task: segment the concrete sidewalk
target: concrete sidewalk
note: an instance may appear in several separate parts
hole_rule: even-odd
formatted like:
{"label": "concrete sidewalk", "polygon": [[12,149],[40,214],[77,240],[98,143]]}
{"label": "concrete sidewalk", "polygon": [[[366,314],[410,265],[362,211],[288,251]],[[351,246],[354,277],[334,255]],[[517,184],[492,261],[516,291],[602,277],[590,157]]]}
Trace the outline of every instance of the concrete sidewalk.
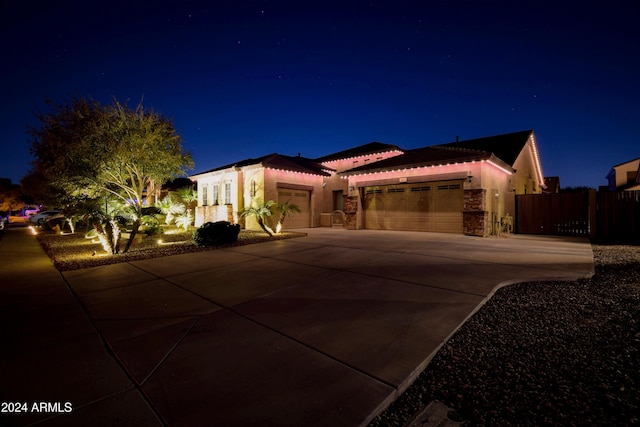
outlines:
{"label": "concrete sidewalk", "polygon": [[0,414],[0,423],[8,420],[20,425],[47,419],[42,425],[230,425],[355,426],[365,424],[411,382],[444,342],[500,285],[521,281],[588,277],[594,273],[591,247],[586,239],[516,236],[507,239],[477,238],[459,235],[318,228],[305,230],[307,237],[58,273],[27,229],[10,229],[0,243],[1,305],[4,343],[12,343],[3,356],[1,394],[2,402],[71,402],[73,412],[56,414]]}

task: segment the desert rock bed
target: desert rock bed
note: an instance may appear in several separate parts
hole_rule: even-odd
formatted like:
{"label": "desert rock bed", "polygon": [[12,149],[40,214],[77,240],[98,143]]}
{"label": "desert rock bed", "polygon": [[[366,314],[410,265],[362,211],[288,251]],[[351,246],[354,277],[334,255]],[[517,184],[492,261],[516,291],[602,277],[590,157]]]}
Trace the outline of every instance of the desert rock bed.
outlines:
{"label": "desert rock bed", "polygon": [[640,425],[640,246],[592,245],[597,271],[592,278],[569,282],[541,282],[517,284],[500,289],[441,349],[412,386],[383,413],[372,422],[372,426],[402,426],[416,420],[420,426],[429,421],[414,419],[431,400],[443,401],[452,410],[448,417],[465,425],[508,425],[531,426],[554,425]]}

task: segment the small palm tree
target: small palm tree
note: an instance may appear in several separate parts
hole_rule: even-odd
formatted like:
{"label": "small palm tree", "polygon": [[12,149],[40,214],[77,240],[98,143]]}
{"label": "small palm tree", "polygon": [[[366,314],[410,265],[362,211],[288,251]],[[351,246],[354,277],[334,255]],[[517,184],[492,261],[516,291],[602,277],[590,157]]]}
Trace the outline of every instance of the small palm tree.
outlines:
{"label": "small palm tree", "polygon": [[289,203],[289,199],[285,202],[277,204],[277,208],[280,212],[279,219],[276,228],[276,232],[279,233],[281,232],[284,221],[286,217],[296,213],[301,213],[301,209],[297,205]]}
{"label": "small palm tree", "polygon": [[259,200],[257,200],[248,207],[245,207],[240,215],[244,218],[249,217],[255,217],[257,221],[260,226],[269,236],[273,236],[273,230],[267,225],[266,220],[267,218],[272,216],[272,212],[271,210],[272,206],[276,204],[276,201],[270,200],[265,203]]}
{"label": "small palm tree", "polygon": [[184,187],[177,190],[178,195],[184,204],[187,210],[191,211],[193,210],[193,206],[197,200],[198,195],[197,190],[195,190],[193,186],[188,187]]}
{"label": "small palm tree", "polygon": [[188,227],[192,225],[194,219],[191,210],[186,210],[185,212],[175,217],[175,224],[179,227],[183,228],[186,232],[190,228]]}
{"label": "small palm tree", "polygon": [[173,223],[176,217],[185,213],[185,205],[181,202],[177,200],[171,195],[168,195],[161,200],[157,202],[155,206],[160,209],[162,213],[166,216],[165,224],[169,225],[169,224]]}

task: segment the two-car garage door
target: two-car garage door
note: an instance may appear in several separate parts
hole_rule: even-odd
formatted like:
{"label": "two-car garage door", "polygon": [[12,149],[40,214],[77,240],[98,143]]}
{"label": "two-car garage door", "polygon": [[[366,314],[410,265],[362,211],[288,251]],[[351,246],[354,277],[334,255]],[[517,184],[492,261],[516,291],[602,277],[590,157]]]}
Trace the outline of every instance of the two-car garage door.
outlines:
{"label": "two-car garage door", "polygon": [[368,186],[364,188],[364,226],[368,229],[426,231],[463,233],[463,215],[464,197],[462,180],[375,186]]}

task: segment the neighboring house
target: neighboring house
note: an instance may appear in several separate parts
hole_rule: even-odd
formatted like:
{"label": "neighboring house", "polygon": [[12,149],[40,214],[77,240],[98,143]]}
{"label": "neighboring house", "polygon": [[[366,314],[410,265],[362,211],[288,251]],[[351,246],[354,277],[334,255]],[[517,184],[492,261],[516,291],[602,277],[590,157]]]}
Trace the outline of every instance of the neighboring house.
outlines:
{"label": "neighboring house", "polygon": [[611,191],[636,191],[640,190],[640,158],[638,158],[612,167],[606,177],[608,181],[608,189]]}
{"label": "neighboring house", "polygon": [[[501,222],[515,214],[515,194],[541,193],[545,186],[534,134],[531,130],[496,136],[462,141],[410,150],[404,150],[394,145],[374,142],[315,159],[274,154],[256,159],[250,159],[191,176],[198,183],[199,199],[195,224],[223,219],[238,222],[238,213],[256,199],[284,201],[288,200],[302,208],[302,213],[287,219],[286,228],[315,227],[320,225],[321,215],[339,211],[344,212],[346,228],[451,232],[482,236],[494,233]],[[258,225],[247,221],[245,227],[255,229]]]}

